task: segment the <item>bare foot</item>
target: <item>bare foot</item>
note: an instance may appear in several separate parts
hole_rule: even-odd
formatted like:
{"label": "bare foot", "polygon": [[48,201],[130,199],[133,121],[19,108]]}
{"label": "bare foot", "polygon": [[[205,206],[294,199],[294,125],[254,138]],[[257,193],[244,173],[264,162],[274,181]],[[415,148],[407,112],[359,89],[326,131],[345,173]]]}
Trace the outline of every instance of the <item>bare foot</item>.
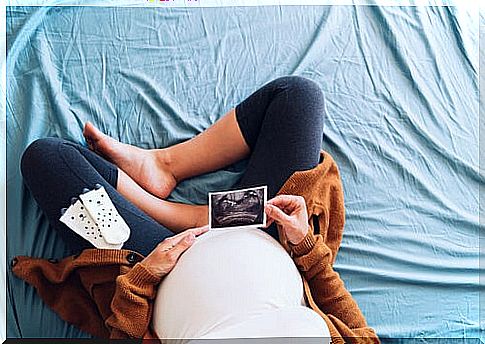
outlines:
{"label": "bare foot", "polygon": [[132,178],[136,182],[147,191],[156,196],[162,198],[166,198],[176,186],[177,182],[163,156],[163,150],[148,150],[120,142],[98,130],[92,123],[88,122],[84,126],[83,134],[91,150],[101,155],[112,162]]}

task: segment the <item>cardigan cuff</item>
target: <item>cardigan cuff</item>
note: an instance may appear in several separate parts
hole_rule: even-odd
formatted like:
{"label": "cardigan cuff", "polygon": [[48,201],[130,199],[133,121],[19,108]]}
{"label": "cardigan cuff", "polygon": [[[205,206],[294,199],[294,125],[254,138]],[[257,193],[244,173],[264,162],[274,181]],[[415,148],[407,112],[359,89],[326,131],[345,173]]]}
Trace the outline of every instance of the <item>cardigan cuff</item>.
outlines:
{"label": "cardigan cuff", "polygon": [[155,275],[146,268],[143,264],[139,262],[127,273],[124,275],[129,281],[132,285],[143,288],[149,285],[155,285],[161,282],[161,278]]}
{"label": "cardigan cuff", "polygon": [[315,236],[311,228],[310,227],[305,237],[301,242],[296,245],[294,245],[290,243],[289,244],[294,255],[295,256],[302,256],[308,254],[313,248],[315,246],[316,240]]}

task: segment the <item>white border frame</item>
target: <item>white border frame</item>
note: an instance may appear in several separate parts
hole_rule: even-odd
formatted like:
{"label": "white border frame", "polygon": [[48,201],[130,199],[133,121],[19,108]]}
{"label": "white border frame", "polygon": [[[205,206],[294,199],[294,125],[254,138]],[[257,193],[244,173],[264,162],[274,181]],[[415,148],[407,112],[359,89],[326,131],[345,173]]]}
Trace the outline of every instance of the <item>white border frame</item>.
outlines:
{"label": "white border frame", "polygon": [[6,6],[93,6],[108,7],[112,6],[133,7],[212,7],[251,6],[256,6],[293,5],[298,6],[321,5],[366,5],[389,6],[454,6],[474,8],[477,9],[481,7],[485,8],[485,1],[473,0],[6,0]]}
{"label": "white border frame", "polygon": [[0,306],[2,311],[0,311],[0,343],[6,339],[7,304],[6,300],[7,294],[7,283],[6,268],[7,270],[6,257],[6,195],[6,6],[3,0],[0,4],[0,54],[1,58],[0,67],[0,117],[0,158],[1,162],[0,171],[0,233],[0,252],[3,252],[0,261],[1,266],[0,271],[0,283],[3,287],[3,292],[0,293]]}
{"label": "white border frame", "polygon": [[197,0],[198,4],[193,0],[173,0],[174,3],[144,0],[8,0],[0,2],[0,112],[0,159],[2,164],[0,168],[0,252],[5,253],[1,256],[0,283],[3,287],[4,292],[0,294],[0,343],[6,339],[6,292],[7,288],[6,271],[6,194],[6,6],[89,6],[112,7],[116,6],[133,7],[208,7],[241,6],[284,5],[367,5],[390,6],[454,6],[477,12],[485,8],[485,1],[471,0],[319,0],[210,0]]}
{"label": "white border frame", "polygon": [[[247,228],[260,228],[266,225],[267,218],[265,210],[265,207],[267,203],[267,186],[257,186],[259,187],[254,187],[242,189],[225,191],[217,192],[210,192],[208,195],[208,202],[209,220],[208,222],[209,230],[217,231],[238,228],[244,229]],[[250,190],[259,190],[263,188],[263,218],[262,223],[255,224],[249,225],[240,225],[228,227],[218,227],[216,228],[212,227],[212,196],[216,195],[236,193],[242,192]]]}

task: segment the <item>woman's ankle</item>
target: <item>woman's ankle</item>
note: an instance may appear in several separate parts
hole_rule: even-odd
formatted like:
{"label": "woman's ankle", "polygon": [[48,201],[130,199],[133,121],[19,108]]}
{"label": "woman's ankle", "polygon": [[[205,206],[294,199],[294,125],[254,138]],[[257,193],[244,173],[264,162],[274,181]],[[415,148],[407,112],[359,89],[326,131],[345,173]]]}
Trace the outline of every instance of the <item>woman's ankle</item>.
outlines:
{"label": "woman's ankle", "polygon": [[150,152],[152,153],[155,160],[158,166],[164,171],[173,177],[177,184],[181,181],[179,177],[177,177],[174,171],[174,165],[176,160],[173,155],[173,154],[169,148],[164,148],[160,149],[152,149]]}

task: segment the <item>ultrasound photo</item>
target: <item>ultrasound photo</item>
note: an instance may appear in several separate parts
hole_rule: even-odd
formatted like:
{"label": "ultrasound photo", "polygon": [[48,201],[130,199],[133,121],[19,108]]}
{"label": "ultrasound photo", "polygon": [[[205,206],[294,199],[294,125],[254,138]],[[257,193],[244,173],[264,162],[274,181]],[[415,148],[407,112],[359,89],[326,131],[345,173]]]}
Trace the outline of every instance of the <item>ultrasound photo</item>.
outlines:
{"label": "ultrasound photo", "polygon": [[266,215],[264,209],[267,199],[267,186],[223,192],[209,193],[209,224],[211,229],[223,229],[235,227],[256,227],[265,225],[266,219]]}

